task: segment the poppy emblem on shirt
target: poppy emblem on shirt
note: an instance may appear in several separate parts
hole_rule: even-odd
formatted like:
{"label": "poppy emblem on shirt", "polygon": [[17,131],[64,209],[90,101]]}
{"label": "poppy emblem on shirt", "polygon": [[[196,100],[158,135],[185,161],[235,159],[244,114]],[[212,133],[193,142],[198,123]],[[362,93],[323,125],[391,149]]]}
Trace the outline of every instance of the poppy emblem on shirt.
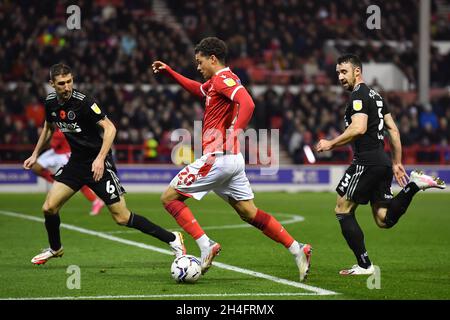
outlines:
{"label": "poppy emblem on shirt", "polygon": [[229,87],[235,86],[236,84],[235,80],[232,79],[232,78],[228,78],[222,81]]}
{"label": "poppy emblem on shirt", "polygon": [[64,120],[66,117],[66,112],[64,110],[60,110],[59,115],[62,120]]}

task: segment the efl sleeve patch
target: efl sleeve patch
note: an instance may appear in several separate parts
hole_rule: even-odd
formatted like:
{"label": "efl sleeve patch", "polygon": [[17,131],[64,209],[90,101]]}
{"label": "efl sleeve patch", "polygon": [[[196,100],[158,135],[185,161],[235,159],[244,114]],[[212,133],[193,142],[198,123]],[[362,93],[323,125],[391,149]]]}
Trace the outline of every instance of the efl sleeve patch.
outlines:
{"label": "efl sleeve patch", "polygon": [[363,106],[362,104],[362,100],[354,100],[353,103],[353,109],[356,111],[361,111]]}
{"label": "efl sleeve patch", "polygon": [[228,87],[232,87],[236,85],[237,83],[231,78],[226,78],[228,79],[224,79],[223,81]]}
{"label": "efl sleeve patch", "polygon": [[100,109],[96,103],[94,103],[91,107],[92,110],[97,114],[101,114],[101,110]]}

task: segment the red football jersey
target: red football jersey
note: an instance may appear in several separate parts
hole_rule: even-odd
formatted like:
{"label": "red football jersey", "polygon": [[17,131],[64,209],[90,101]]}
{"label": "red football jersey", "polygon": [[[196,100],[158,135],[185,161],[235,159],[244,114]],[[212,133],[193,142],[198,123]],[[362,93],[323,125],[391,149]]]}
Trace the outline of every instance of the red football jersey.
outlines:
{"label": "red football jersey", "polygon": [[[215,75],[200,87],[201,92],[206,96],[205,109],[203,118],[202,143],[203,154],[218,151],[225,151],[226,133],[226,129],[232,129],[237,117],[239,110],[239,106],[233,100],[237,92],[243,87],[239,78],[227,67],[218,71]],[[226,146],[227,150],[235,154],[239,153],[240,148],[238,140],[231,146]]]}
{"label": "red football jersey", "polygon": [[70,146],[65,137],[63,133],[58,129],[56,129],[53,134],[50,144],[51,148],[54,149],[55,153],[60,154],[70,153],[71,151]]}

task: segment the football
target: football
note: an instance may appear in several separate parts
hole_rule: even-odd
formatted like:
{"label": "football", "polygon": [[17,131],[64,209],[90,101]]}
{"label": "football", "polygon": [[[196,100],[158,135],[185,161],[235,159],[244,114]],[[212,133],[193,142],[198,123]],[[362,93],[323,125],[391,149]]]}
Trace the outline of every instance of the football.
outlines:
{"label": "football", "polygon": [[171,266],[171,273],[172,277],[176,282],[181,283],[192,283],[196,282],[199,278],[201,274],[201,264],[198,258],[191,255],[183,255],[176,258],[173,262]]}

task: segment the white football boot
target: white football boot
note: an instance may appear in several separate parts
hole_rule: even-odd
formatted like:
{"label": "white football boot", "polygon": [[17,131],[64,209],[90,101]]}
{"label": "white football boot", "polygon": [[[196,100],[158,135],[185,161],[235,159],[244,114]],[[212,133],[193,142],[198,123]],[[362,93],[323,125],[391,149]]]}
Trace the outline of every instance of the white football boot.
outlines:
{"label": "white football boot", "polygon": [[221,245],[218,243],[211,240],[210,241],[209,239],[210,243],[209,247],[205,250],[201,250],[201,266],[202,274],[205,274],[209,269],[215,256],[219,255],[219,254],[221,250]]}
{"label": "white football boot", "polygon": [[312,254],[312,249],[311,245],[307,244],[300,245],[300,249],[299,253],[295,255],[295,261],[298,267],[299,271],[300,282],[304,281],[307,278],[310,267],[311,256]]}
{"label": "white football boot", "polygon": [[338,274],[346,276],[351,275],[372,275],[375,271],[375,269],[373,265],[370,265],[370,267],[366,269],[367,268],[363,268],[356,264],[351,267],[353,268],[341,270]]}
{"label": "white football boot", "polygon": [[413,170],[410,175],[410,182],[414,182],[421,190],[425,190],[429,188],[437,188],[442,189],[446,188],[446,186],[445,182],[441,179],[437,177],[426,175],[423,171]]}
{"label": "white football boot", "polygon": [[31,262],[36,265],[38,265],[45,264],[49,259],[57,257],[62,257],[64,252],[62,245],[59,250],[55,251],[50,248],[45,249],[39,254],[32,258]]}
{"label": "white football boot", "polygon": [[169,243],[170,246],[176,258],[186,254],[186,249],[184,243],[183,234],[180,232],[172,232],[175,236],[176,237],[174,241],[170,242]]}

